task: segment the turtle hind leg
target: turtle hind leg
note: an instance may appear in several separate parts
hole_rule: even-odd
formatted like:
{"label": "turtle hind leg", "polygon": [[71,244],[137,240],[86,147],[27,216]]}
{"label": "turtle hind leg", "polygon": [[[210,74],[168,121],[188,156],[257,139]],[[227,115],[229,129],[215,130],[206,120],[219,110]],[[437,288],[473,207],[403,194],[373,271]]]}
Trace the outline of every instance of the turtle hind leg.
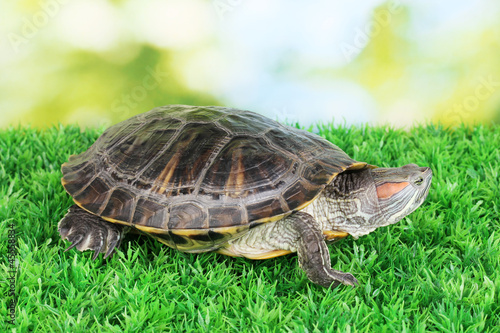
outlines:
{"label": "turtle hind leg", "polygon": [[80,251],[91,250],[95,251],[92,259],[95,260],[99,253],[105,253],[104,258],[112,255],[119,246],[125,232],[125,227],[121,225],[108,222],[84,210],[76,205],[72,205],[68,212],[58,224],[58,230],[63,240],[66,239],[72,243],[65,251],[75,247]]}

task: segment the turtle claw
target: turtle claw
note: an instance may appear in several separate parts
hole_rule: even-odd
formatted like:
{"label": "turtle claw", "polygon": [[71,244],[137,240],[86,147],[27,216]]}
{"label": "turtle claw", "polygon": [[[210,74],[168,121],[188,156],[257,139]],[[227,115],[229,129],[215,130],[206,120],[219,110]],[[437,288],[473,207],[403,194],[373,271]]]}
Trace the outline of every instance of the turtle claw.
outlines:
{"label": "turtle claw", "polygon": [[95,261],[97,258],[99,254],[102,250],[101,250],[103,246],[102,247],[103,243],[104,242],[101,242],[96,249],[92,249],[94,250],[94,255],[92,257],[92,261]]}
{"label": "turtle claw", "polygon": [[120,246],[123,236],[123,234],[127,231],[125,230],[124,232],[124,227],[122,226],[117,225],[113,225],[114,229],[108,229],[108,235],[106,245],[107,243],[107,250],[101,252],[105,252],[104,259],[105,259],[111,256],[116,252],[115,250]]}
{"label": "turtle claw", "polygon": [[66,237],[72,244],[65,249],[64,252],[66,252],[78,245],[82,240],[83,239],[83,235],[79,234],[80,235],[75,235],[74,239],[72,240],[68,239],[68,237]]}
{"label": "turtle claw", "polygon": [[357,279],[351,274],[349,273],[345,273],[340,282],[345,285],[349,285],[350,286],[355,287],[359,284]]}
{"label": "turtle claw", "polygon": [[59,223],[58,229],[62,239],[67,239],[72,243],[65,251],[65,252],[75,247],[80,251],[90,250],[95,251],[91,259],[95,261],[100,253],[105,253],[104,259],[109,257],[119,245],[122,238],[123,230],[123,226],[104,221],[99,217],[85,211],[77,206],[72,206],[67,214]]}
{"label": "turtle claw", "polygon": [[114,254],[115,250],[114,252],[114,248],[109,248],[105,254],[103,258],[104,259],[106,259]]}
{"label": "turtle claw", "polygon": [[115,251],[116,248],[118,248],[121,242],[121,237],[118,233],[116,239],[112,239],[110,242],[108,237],[108,245],[107,250],[104,256],[104,260],[105,259],[113,255]]}

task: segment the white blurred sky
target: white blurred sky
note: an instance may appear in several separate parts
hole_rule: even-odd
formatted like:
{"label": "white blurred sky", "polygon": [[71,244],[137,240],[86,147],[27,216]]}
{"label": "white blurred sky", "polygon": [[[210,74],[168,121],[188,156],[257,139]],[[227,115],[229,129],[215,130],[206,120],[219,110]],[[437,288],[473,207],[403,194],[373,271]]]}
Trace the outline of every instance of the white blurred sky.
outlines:
{"label": "white blurred sky", "polygon": [[[210,1],[194,0],[180,0],[124,1],[121,7],[104,0],[47,0],[36,4],[25,14],[12,16],[16,4],[12,1],[4,1],[0,6],[0,28],[2,33],[0,63],[4,75],[0,80],[0,88],[15,84],[21,85],[12,69],[18,70],[48,44],[56,41],[61,48],[75,47],[94,52],[102,52],[116,61],[126,61],[138,51],[129,47],[125,53],[119,46],[133,39],[172,51],[178,74],[190,89],[211,94],[229,106],[257,111],[274,119],[294,121],[307,125],[319,120],[352,123],[391,121],[380,117],[380,105],[367,89],[354,80],[309,74],[320,68],[341,68],[349,65],[353,58],[346,58],[341,46],[354,43],[360,31],[370,25],[374,8],[384,3],[402,4],[409,6],[412,43],[422,46],[423,53],[440,60],[449,57],[446,48],[436,46],[444,41],[460,43],[459,36],[495,23],[500,17],[498,4],[493,0],[463,1],[383,1],[377,0],[349,1],[221,0]],[[12,33],[21,34],[26,20],[35,21],[37,13],[39,26],[33,33],[33,41],[13,48]],[[422,123],[422,114],[411,106],[411,101],[403,100],[394,104],[395,111],[389,113],[393,119],[399,113],[408,111],[408,117],[401,116],[403,123],[409,123],[417,116]],[[0,104],[2,114],[15,118],[6,111],[14,104],[26,108],[37,101],[15,101],[3,98]],[[45,23],[41,11],[45,13],[48,19]]]}

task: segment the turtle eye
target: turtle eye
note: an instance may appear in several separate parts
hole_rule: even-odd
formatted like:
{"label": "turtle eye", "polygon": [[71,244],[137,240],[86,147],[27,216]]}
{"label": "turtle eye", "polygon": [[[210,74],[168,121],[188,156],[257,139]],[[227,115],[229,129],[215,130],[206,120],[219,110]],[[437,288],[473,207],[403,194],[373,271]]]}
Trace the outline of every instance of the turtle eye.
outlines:
{"label": "turtle eye", "polygon": [[423,181],[423,179],[424,178],[420,177],[418,178],[413,182],[418,186],[422,185]]}

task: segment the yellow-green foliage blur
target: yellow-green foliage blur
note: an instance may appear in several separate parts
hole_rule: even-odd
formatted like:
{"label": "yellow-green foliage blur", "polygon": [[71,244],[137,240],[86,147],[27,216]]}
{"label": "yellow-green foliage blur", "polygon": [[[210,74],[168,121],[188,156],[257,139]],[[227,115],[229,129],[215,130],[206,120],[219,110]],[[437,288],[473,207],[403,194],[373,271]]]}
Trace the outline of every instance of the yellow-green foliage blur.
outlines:
{"label": "yellow-green foliage blur", "polygon": [[500,2],[484,0],[459,3],[451,1],[370,1],[354,4],[326,1],[311,2],[207,0],[156,0],[152,1],[126,0],[19,0],[0,3],[0,127],[21,124],[44,126],[59,123],[78,123],[83,126],[109,125],[157,106],[168,104],[224,105],[257,111],[279,120],[298,121],[302,124],[331,121],[353,123],[390,123],[398,127],[435,120],[447,125],[481,122],[485,123],[500,122]]}

